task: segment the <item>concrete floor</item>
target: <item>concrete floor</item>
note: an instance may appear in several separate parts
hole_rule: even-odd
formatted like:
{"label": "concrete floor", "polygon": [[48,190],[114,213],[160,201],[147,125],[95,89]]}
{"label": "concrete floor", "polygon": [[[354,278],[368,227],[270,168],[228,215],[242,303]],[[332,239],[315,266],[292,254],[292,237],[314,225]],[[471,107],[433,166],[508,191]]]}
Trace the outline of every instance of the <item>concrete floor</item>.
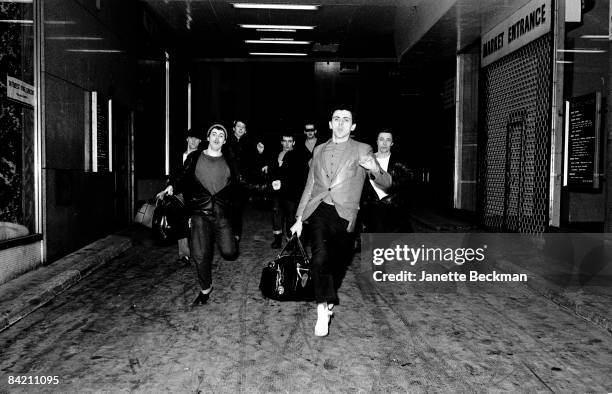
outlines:
{"label": "concrete floor", "polygon": [[[532,292],[525,284],[440,284],[372,283],[367,267],[357,256],[344,281],[328,338],[317,338],[312,334],[316,317],[313,303],[282,303],[261,298],[258,287],[262,264],[276,255],[269,247],[271,237],[267,215],[254,211],[247,224],[240,258],[234,262],[217,260],[214,272],[215,289],[208,305],[192,309],[190,304],[197,290],[191,268],[174,264],[175,247],[152,247],[148,242],[135,246],[58,297],[53,301],[0,334],[0,392],[341,392],[612,392],[612,336]],[[8,375],[58,376],[59,385],[7,385]]]}

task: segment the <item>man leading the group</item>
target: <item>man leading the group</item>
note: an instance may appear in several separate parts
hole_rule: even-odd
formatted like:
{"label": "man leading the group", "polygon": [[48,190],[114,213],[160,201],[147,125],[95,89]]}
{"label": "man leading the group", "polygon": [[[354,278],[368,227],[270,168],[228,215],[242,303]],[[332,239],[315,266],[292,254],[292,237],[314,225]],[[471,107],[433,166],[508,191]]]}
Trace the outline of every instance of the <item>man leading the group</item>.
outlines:
{"label": "man leading the group", "polygon": [[349,233],[354,231],[364,180],[367,174],[383,190],[391,186],[391,177],[380,166],[374,157],[370,146],[351,139],[349,134],[357,128],[353,120],[353,112],[349,107],[341,105],[334,108],[329,126],[332,131],[332,139],[314,149],[313,156],[306,184],[296,214],[296,221],[290,231],[300,236],[303,228],[303,222],[308,220],[312,254],[312,273],[318,317],[315,327],[315,336],[324,336],[328,335],[329,323],[333,306],[338,302],[337,291],[342,272],[351,256],[352,250]]}

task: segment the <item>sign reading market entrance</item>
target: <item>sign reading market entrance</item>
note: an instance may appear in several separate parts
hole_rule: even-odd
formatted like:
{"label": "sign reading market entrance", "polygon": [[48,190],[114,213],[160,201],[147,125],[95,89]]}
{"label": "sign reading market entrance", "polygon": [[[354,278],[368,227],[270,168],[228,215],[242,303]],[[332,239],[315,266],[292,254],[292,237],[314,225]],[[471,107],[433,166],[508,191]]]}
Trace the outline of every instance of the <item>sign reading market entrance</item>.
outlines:
{"label": "sign reading market entrance", "polygon": [[481,67],[484,67],[506,55],[511,53],[538,38],[546,34],[550,31],[553,14],[551,8],[551,0],[538,0],[536,1],[531,1],[514,13],[508,18],[486,33],[482,35],[481,62]]}

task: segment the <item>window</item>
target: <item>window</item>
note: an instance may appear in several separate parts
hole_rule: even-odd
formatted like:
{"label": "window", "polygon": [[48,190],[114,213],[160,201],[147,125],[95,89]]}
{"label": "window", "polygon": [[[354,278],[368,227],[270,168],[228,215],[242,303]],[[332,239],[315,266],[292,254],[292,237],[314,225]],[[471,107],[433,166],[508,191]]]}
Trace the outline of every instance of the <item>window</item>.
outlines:
{"label": "window", "polygon": [[35,99],[34,78],[34,15],[33,2],[0,2],[0,51],[3,55],[0,64],[0,241],[27,235],[34,233],[36,229],[35,156],[35,126],[34,117]]}

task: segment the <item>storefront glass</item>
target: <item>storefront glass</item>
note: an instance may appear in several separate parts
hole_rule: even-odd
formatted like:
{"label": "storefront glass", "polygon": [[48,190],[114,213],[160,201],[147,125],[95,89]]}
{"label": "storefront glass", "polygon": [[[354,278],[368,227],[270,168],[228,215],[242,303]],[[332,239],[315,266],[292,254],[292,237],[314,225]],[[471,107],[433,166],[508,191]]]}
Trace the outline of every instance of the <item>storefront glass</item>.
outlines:
{"label": "storefront glass", "polygon": [[0,242],[34,233],[35,228],[34,131],[34,31],[33,10],[34,2],[23,1],[0,1]]}

